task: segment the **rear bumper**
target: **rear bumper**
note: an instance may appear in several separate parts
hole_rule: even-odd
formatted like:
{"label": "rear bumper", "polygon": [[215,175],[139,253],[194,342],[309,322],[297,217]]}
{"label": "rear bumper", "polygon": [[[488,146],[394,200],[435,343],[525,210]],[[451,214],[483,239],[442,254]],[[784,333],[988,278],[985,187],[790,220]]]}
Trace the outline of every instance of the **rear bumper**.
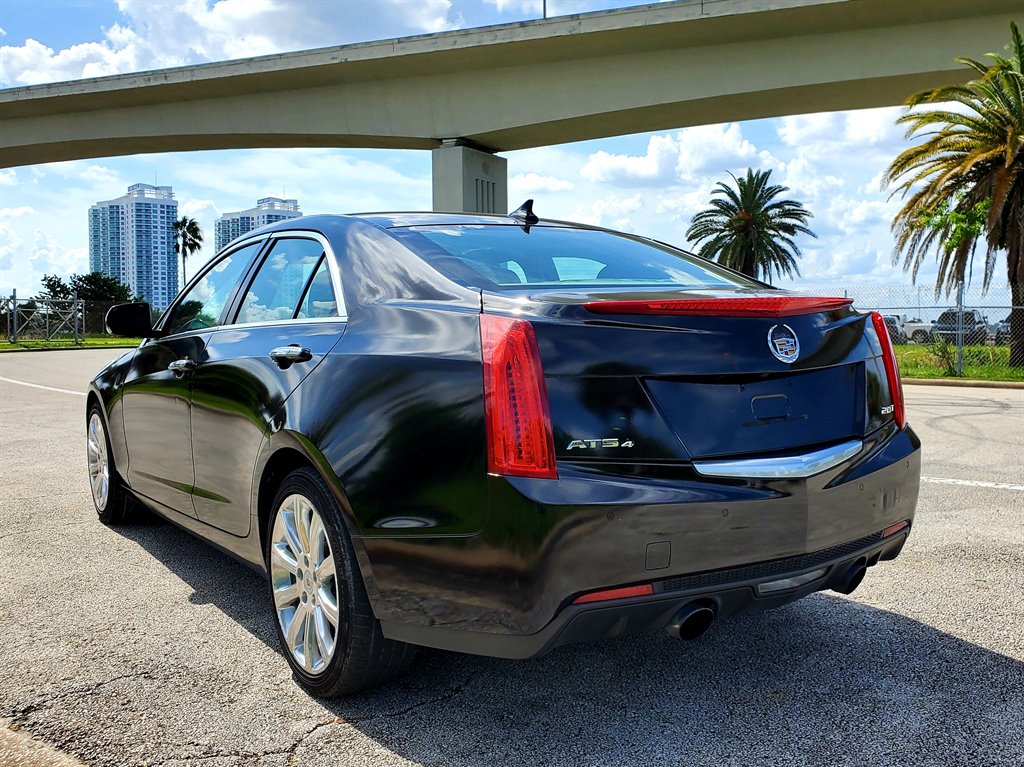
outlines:
{"label": "rear bumper", "polygon": [[[870,567],[898,556],[910,532],[909,527],[885,538],[879,532],[859,540],[813,553],[746,566],[678,577],[654,583],[654,595],[587,604],[569,604],[540,632],[529,635],[498,634],[438,627],[425,628],[409,624],[382,622],[385,635],[393,639],[460,652],[513,659],[523,659],[542,655],[562,645],[657,631],[668,627],[684,607],[696,602],[709,606],[716,612],[716,620],[742,613],[778,607],[817,591],[842,587],[850,570],[859,565]],[[764,595],[759,593],[757,586],[796,576],[824,570],[816,579],[799,587]]]}
{"label": "rear bumper", "polygon": [[[458,538],[361,539],[374,577],[368,587],[375,612],[387,637],[442,649],[513,658],[531,657],[563,643],[660,629],[690,600],[710,598],[721,618],[745,610],[773,607],[836,584],[835,580],[862,557],[868,565],[897,555],[907,531],[884,540],[880,532],[901,521],[912,525],[919,487],[921,445],[911,430],[890,428],[865,439],[861,453],[808,478],[752,479],[692,476],[631,476],[611,465],[559,466],[558,481],[492,478],[489,524],[480,535]],[[610,603],[573,604],[580,595],[601,590],[652,583],[653,595]],[[757,595],[756,585],[823,569],[827,572],[807,584],[767,596]]]}

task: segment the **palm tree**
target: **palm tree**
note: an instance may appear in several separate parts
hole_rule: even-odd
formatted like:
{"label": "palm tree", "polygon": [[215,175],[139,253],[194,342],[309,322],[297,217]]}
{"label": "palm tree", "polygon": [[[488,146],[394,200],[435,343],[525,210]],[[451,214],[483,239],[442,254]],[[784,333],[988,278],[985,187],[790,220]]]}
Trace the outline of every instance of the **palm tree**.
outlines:
{"label": "palm tree", "polygon": [[185,267],[186,259],[200,249],[203,242],[203,235],[196,220],[183,215],[180,220],[176,220],[172,223],[175,239],[175,253],[181,255],[182,263],[182,285],[186,284]]}
{"label": "palm tree", "polygon": [[748,169],[744,177],[738,178],[730,173],[736,188],[719,181],[713,192],[709,207],[695,215],[687,232],[688,239],[700,245],[699,254],[757,279],[763,276],[770,281],[773,275],[787,276],[800,275],[796,260],[801,254],[793,238],[798,234],[817,237],[806,225],[812,215],[800,202],[776,197],[790,190],[785,186],[768,184],[771,172]]}
{"label": "palm tree", "polygon": [[[973,69],[979,76],[963,85],[941,87],[916,94],[906,101],[909,110],[898,118],[898,123],[907,125],[907,139],[920,138],[922,142],[902,152],[887,169],[882,187],[897,185],[892,193],[906,200],[891,225],[895,236],[894,263],[903,256],[904,268],[915,274],[926,255],[936,245],[939,271],[935,292],[948,291],[964,282],[978,241],[983,235],[986,246],[983,288],[988,289],[996,267],[998,252],[1005,251],[1012,304],[1010,365],[1024,367],[1024,41],[1016,24],[1011,22],[1011,41],[1007,48],[1009,57],[989,53],[991,66],[967,57],[955,61]],[[982,227],[972,233],[962,224],[981,208],[987,213]]]}

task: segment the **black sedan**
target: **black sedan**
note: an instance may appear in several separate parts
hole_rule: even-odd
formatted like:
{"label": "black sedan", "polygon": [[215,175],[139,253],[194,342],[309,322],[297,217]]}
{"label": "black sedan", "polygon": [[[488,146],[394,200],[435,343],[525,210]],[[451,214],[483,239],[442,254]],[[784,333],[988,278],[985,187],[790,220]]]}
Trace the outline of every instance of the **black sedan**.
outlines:
{"label": "black sedan", "polygon": [[126,523],[139,503],[266,573],[281,644],[298,681],[317,695],[337,695],[379,684],[407,668],[417,645],[509,658],[534,657],[562,644],[664,629],[687,640],[740,611],[771,608],[826,588],[850,594],[871,566],[898,556],[912,524],[919,486],[920,443],[907,424],[895,356],[881,315],[855,312],[847,299],[806,297],[780,291],[659,242],[593,227],[537,220],[527,212],[508,217],[422,213],[308,217],[281,222],[233,243],[211,260],[153,325],[146,304],[116,306],[106,317],[110,331],[147,340],[97,374],[87,397],[88,460],[93,500],[103,523]]}

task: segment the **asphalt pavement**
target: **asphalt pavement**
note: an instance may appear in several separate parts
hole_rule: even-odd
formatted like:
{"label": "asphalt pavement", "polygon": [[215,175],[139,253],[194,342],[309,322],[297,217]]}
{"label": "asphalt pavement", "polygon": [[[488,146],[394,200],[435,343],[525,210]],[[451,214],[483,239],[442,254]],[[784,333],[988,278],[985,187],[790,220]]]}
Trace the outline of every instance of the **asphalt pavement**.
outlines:
{"label": "asphalt pavement", "polygon": [[873,569],[855,595],[818,594],[779,610],[720,622],[700,640],[687,644],[661,634],[566,647],[534,661],[510,661],[424,651],[409,675],[387,688],[332,702],[314,700],[294,684],[277,646],[268,599],[259,575],[165,522],[154,521],[116,530],[98,524],[88,495],[84,450],[84,387],[97,368],[120,352],[96,351],[0,354],[0,764],[175,765],[458,765],[468,767],[559,765],[955,765],[1020,767],[1024,762],[1024,390],[906,387],[909,418],[925,444],[922,488],[915,530],[901,558]]}

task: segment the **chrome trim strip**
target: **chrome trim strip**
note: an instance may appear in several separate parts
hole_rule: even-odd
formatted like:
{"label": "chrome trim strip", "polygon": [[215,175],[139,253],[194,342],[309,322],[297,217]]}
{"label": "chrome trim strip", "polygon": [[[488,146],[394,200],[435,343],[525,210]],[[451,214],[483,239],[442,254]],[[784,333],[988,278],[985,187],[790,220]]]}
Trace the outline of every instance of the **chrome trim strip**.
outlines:
{"label": "chrome trim strip", "polygon": [[802,455],[765,458],[752,458],[728,460],[694,461],[694,468],[700,475],[721,477],[775,479],[806,478],[834,467],[854,456],[862,450],[863,444],[862,440],[852,440],[840,444]]}

